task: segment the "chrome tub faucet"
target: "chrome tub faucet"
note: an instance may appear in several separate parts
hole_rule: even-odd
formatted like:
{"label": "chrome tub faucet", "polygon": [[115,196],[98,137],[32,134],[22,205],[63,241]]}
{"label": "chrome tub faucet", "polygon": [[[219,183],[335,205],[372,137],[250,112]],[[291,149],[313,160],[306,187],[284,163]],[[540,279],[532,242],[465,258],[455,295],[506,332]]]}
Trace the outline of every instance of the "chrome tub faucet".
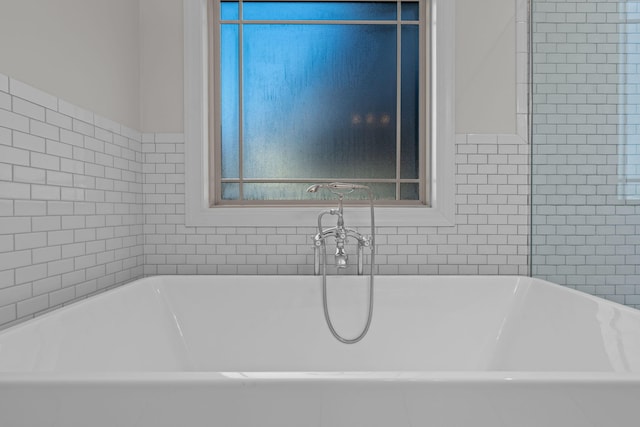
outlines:
{"label": "chrome tub faucet", "polygon": [[[322,266],[323,307],[325,319],[329,329],[334,337],[339,341],[345,344],[354,344],[363,339],[370,327],[373,313],[373,304],[375,257],[375,228],[373,194],[369,187],[362,185],[334,182],[325,184],[315,184],[308,188],[308,192],[315,193],[320,189],[327,189],[338,196],[338,208],[321,211],[318,215],[318,233],[313,237],[314,251],[314,271],[316,275],[320,275],[320,263]],[[356,239],[358,246],[357,275],[363,275],[363,248],[368,247],[370,251],[369,296],[369,304],[367,320],[365,325],[359,335],[353,338],[344,338],[335,328],[330,317],[327,303],[326,240],[330,237],[334,237],[336,246],[335,255],[335,266],[339,269],[345,269],[348,265],[348,256],[345,250],[345,245],[349,238]],[[343,213],[343,200],[345,195],[356,190],[364,190],[368,193],[370,205],[370,215],[371,236],[365,236],[353,229],[345,227]],[[337,216],[337,223],[335,227],[323,229],[322,224],[322,217],[328,214]]]}
{"label": "chrome tub faucet", "polygon": [[[318,233],[313,237],[314,253],[314,275],[320,275],[320,267],[321,249],[324,249],[326,239],[330,237],[334,238],[336,247],[335,254],[335,266],[339,269],[345,269],[349,264],[349,258],[345,250],[345,246],[349,238],[355,239],[358,245],[357,252],[357,271],[358,275],[363,275],[363,248],[367,247],[373,249],[373,234],[370,236],[366,236],[351,228],[345,227],[343,213],[343,200],[345,195],[359,189],[366,190],[369,194],[371,203],[373,206],[373,198],[369,187],[362,185],[335,182],[326,184],[315,184],[307,189],[308,192],[314,193],[321,189],[327,189],[338,196],[338,208],[321,211],[318,215]],[[337,215],[337,223],[335,227],[323,229],[322,224],[322,218],[326,215]]]}

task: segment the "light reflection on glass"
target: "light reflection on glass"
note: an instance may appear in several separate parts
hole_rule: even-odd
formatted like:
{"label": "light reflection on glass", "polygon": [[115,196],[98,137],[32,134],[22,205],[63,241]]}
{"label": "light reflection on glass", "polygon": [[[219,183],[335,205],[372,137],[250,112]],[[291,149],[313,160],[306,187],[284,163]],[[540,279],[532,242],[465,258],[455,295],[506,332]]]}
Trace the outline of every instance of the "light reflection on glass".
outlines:
{"label": "light reflection on glass", "polygon": [[[320,25],[247,25],[244,31],[244,62],[253,66],[244,66],[244,176],[248,178],[320,178],[330,176],[346,178],[394,178],[396,165],[395,114],[396,94],[396,66],[394,61],[396,48],[396,26]],[[386,116],[383,126],[378,126],[381,116]]]}
{"label": "light reflection on glass", "polygon": [[[242,46],[239,46],[240,28],[237,24],[221,24],[221,80],[221,147],[222,178],[267,180],[274,179],[358,179],[397,179],[399,160],[402,178],[418,179],[418,81],[417,74],[418,40],[417,25],[388,25],[369,23],[365,25],[252,23],[248,21],[242,25]],[[335,19],[396,20],[397,2],[279,2],[245,1],[239,18],[238,2],[221,2],[221,18],[230,20]],[[247,200],[275,200],[281,197],[296,199],[305,198],[293,184],[249,183],[237,185],[227,182],[222,185],[222,200],[231,200],[242,193]],[[397,92],[397,28],[402,28],[401,98]],[[404,2],[401,9],[403,19],[416,19],[418,2]],[[397,146],[397,103],[400,98],[403,118],[400,124],[400,160]],[[397,197],[395,184],[386,184],[379,198],[390,199]],[[400,193],[414,200],[414,184],[402,184]]]}

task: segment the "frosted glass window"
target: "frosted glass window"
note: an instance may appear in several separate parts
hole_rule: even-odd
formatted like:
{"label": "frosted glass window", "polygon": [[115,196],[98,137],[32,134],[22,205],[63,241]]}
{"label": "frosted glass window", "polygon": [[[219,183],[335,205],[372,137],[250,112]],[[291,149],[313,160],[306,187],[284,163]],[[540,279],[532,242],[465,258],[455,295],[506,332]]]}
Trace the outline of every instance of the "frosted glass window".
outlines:
{"label": "frosted glass window", "polygon": [[225,47],[222,51],[221,64],[221,78],[225,83],[221,88],[221,98],[223,102],[221,113],[221,150],[222,160],[221,165],[223,178],[239,178],[239,154],[238,150],[240,114],[239,85],[238,75],[239,71],[238,38],[239,30],[238,25],[223,25],[221,31],[221,44]]}
{"label": "frosted glass window", "polygon": [[395,20],[397,16],[396,2],[294,2],[272,2],[256,1],[254,2],[243,2],[243,19],[248,20]]}
{"label": "frosted glass window", "polygon": [[402,10],[401,12],[403,20],[419,20],[419,8],[417,2],[402,2]]}
{"label": "frosted glass window", "polygon": [[421,58],[421,22],[416,22],[424,2],[308,2],[227,1],[218,3],[216,23],[219,39],[217,91],[219,95],[213,137],[213,181],[220,199],[213,202],[219,203],[317,200],[318,196],[305,193],[307,186],[315,182],[340,181],[363,183],[373,187],[378,200],[425,202],[425,181],[421,167],[427,143],[420,140],[424,97],[420,96],[425,66]]}
{"label": "frosted glass window", "polygon": [[237,20],[239,17],[239,3],[236,1],[230,2],[232,1],[224,1],[220,3],[220,11],[221,19],[228,20]]}

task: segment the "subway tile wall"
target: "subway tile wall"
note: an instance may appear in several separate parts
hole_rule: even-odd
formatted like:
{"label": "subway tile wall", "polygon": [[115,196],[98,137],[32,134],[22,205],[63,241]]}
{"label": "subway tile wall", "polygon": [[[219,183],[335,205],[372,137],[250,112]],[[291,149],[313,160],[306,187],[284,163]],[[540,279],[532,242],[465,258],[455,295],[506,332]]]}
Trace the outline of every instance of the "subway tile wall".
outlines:
{"label": "subway tile wall", "polygon": [[140,133],[129,129],[6,76],[0,74],[0,326],[6,326],[102,290],[119,285],[143,276],[143,177]]}
{"label": "subway tile wall", "polygon": [[[309,219],[309,227],[186,227],[184,221],[184,141],[183,134],[142,134],[129,129],[0,74],[0,326],[6,326],[145,275],[166,274],[312,274],[313,256],[310,237],[315,231],[315,217]],[[518,135],[458,135],[456,141],[457,226],[451,227],[419,227],[403,226],[378,228],[378,274],[528,274],[528,144]]]}
{"label": "subway tile wall", "polygon": [[[456,227],[377,227],[377,262],[379,274],[528,274],[528,220],[529,216],[528,193],[528,144],[517,135],[458,135],[456,143],[457,150],[456,163],[457,204]],[[316,233],[316,216],[309,217],[309,227],[184,227],[184,142],[182,134],[143,134],[142,150],[144,155],[144,195],[145,275],[166,274],[311,274],[313,270],[313,252],[310,236]]]}
{"label": "subway tile wall", "polygon": [[640,140],[638,129],[638,55],[640,48],[638,42],[640,9],[636,1],[597,1],[577,0],[562,2],[542,0],[534,0],[532,20],[533,30],[533,102],[532,275],[623,303],[640,308],[640,194],[638,190]]}
{"label": "subway tile wall", "polygon": [[[456,142],[457,225],[453,227],[385,227],[377,229],[377,260],[379,274],[529,274],[529,205],[528,78],[528,0],[516,0],[516,29],[517,135],[457,135]],[[309,219],[310,227],[184,227],[184,172],[183,167],[184,143],[182,134],[144,134],[142,148],[144,154],[145,274],[312,274],[313,254],[309,236],[315,233],[315,217]]]}

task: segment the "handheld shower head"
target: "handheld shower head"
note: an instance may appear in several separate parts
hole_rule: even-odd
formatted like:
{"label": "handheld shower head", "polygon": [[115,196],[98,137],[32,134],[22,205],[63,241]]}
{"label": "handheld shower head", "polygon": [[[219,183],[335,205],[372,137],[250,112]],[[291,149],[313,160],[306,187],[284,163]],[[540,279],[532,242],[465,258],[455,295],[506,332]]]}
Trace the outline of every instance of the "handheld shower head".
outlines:
{"label": "handheld shower head", "polygon": [[370,190],[370,188],[366,186],[357,184],[336,182],[324,184],[315,184],[307,188],[306,192],[315,193],[320,189],[324,188],[328,189],[333,192],[332,190],[336,190],[336,192],[343,192],[346,194],[351,192],[357,189]]}
{"label": "handheld shower head", "polygon": [[316,184],[309,187],[308,187],[306,191],[312,193],[316,193],[319,189],[323,187],[324,186],[320,184]]}
{"label": "handheld shower head", "polygon": [[342,190],[368,189],[368,187],[362,185],[347,183],[334,182],[332,183],[327,184],[327,187],[331,189]]}

